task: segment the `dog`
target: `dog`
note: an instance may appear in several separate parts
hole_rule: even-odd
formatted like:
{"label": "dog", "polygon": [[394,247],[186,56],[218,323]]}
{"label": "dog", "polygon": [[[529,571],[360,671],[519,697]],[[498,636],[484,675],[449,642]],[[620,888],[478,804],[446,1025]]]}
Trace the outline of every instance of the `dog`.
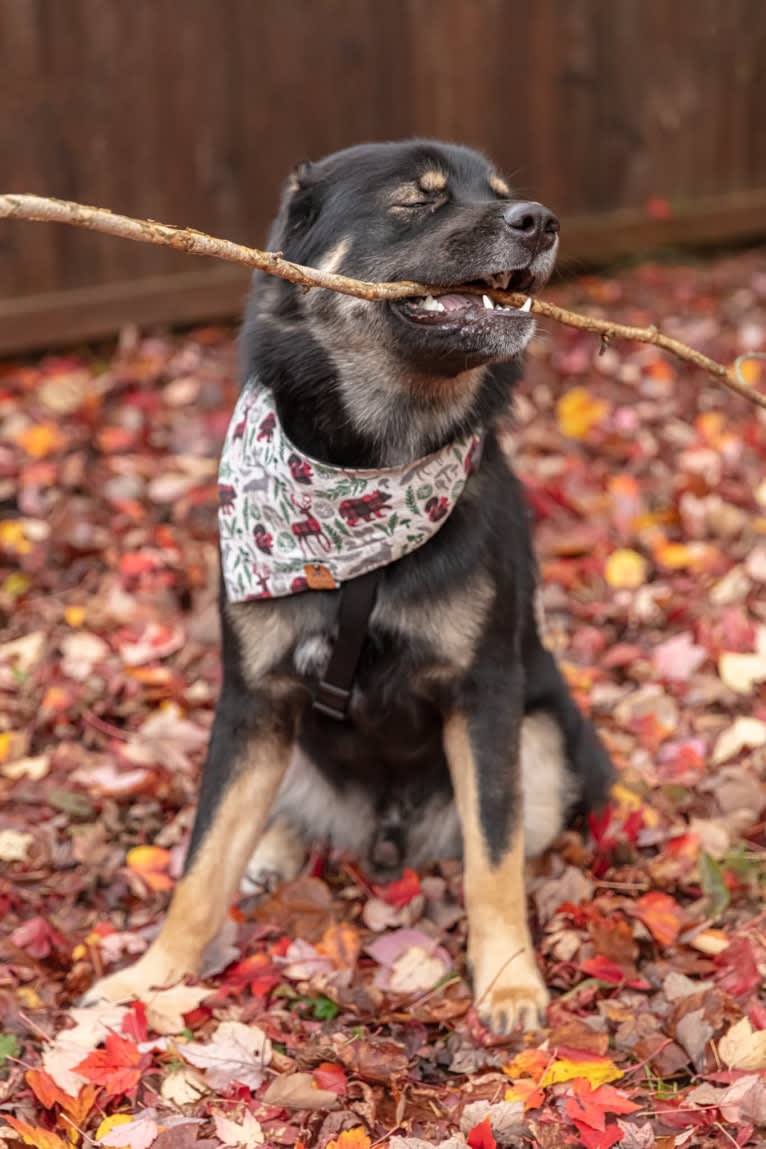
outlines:
{"label": "dog", "polygon": [[[607,800],[613,766],[591,723],[581,714],[541,633],[529,515],[497,427],[510,409],[535,321],[528,310],[494,306],[488,295],[452,293],[383,303],[299,286],[257,273],[241,336],[243,392],[229,431],[221,472],[223,678],[186,866],[158,937],[138,963],[95,984],[89,999],[124,1000],[196,973],[238,890],[296,876],[310,841],[354,851],[372,875],[384,879],[442,857],[463,855],[469,966],[480,1019],[496,1034],[539,1025],[549,997],[536,963],[526,917],[523,860],[546,849],[570,820]],[[464,147],[416,140],[355,146],[296,169],[286,185],[268,245],[298,263],[367,280],[504,288],[532,295],[547,283],[560,242],[558,219],[542,204],[520,200],[482,154]],[[345,682],[327,682],[336,653]]]}

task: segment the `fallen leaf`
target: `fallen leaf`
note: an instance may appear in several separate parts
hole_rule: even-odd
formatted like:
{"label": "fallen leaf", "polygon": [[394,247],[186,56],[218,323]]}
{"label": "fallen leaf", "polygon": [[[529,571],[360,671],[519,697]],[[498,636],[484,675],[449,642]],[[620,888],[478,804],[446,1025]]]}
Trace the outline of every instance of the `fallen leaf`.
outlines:
{"label": "fallen leaf", "polygon": [[755,653],[745,653],[725,652],[720,655],[718,663],[719,675],[726,686],[735,691],[742,694],[751,694],[757,685],[766,681],[766,655]]}
{"label": "fallen leaf", "polygon": [[704,647],[694,643],[692,633],[683,632],[663,642],[653,649],[653,664],[659,676],[672,681],[687,682],[707,659],[707,652]]}
{"label": "fallen leaf", "polygon": [[275,1077],[270,1083],[263,1096],[263,1100],[265,1104],[291,1109],[322,1110],[335,1108],[338,1104],[338,1094],[328,1089],[317,1087],[310,1073],[291,1073]]}
{"label": "fallen leaf", "polygon": [[21,862],[25,861],[34,839],[32,834],[11,829],[0,830],[0,861],[7,862]]}
{"label": "fallen leaf", "polygon": [[157,1034],[178,1034],[185,1028],[184,1015],[193,1012],[206,997],[210,996],[211,990],[205,987],[179,985],[147,995],[145,999],[146,1013],[148,1024]]}
{"label": "fallen leaf", "polygon": [[488,1117],[468,1131],[466,1138],[468,1146],[472,1149],[496,1149],[497,1144],[493,1133],[490,1119]]}
{"label": "fallen leaf", "polygon": [[225,1021],[220,1023],[212,1039],[208,1043],[190,1042],[178,1047],[182,1057],[197,1068],[206,1070],[206,1083],[213,1089],[225,1089],[235,1082],[256,1090],[264,1079],[265,1069],[271,1058],[271,1043],[260,1028],[233,1021]]}
{"label": "fallen leaf", "polygon": [[718,737],[712,759],[712,765],[716,766],[733,758],[744,749],[754,749],[766,745],[766,722],[753,717],[740,716]]}
{"label": "fallen leaf", "polygon": [[126,858],[126,863],[130,869],[141,877],[151,890],[166,890],[172,888],[173,882],[167,872],[171,860],[171,856],[169,851],[160,847],[147,845],[135,847],[128,851]]}
{"label": "fallen leaf", "polygon": [[766,1030],[754,1031],[749,1019],[745,1017],[730,1027],[728,1031],[718,1042],[718,1053],[722,1060],[730,1069],[745,1070],[766,1070]]}
{"label": "fallen leaf", "polygon": [[623,1078],[623,1073],[609,1057],[594,1058],[590,1057],[586,1059],[575,1061],[565,1058],[556,1060],[548,1066],[540,1083],[542,1088],[546,1088],[551,1085],[581,1078],[588,1082],[594,1089],[601,1085]]}
{"label": "fallen leaf", "polygon": [[218,1111],[212,1111],[216,1134],[225,1146],[241,1145],[249,1149],[264,1142],[264,1135],[260,1124],[250,1111],[245,1111],[241,1122],[234,1121],[225,1114]]}
{"label": "fallen leaf", "polygon": [[605,563],[604,575],[608,585],[616,589],[636,589],[645,583],[647,574],[647,563],[642,555],[631,549],[619,549],[611,553]]}
{"label": "fallen leaf", "polygon": [[155,1110],[148,1110],[130,1117],[127,1122],[120,1122],[101,1134],[100,1138],[101,1144],[111,1149],[149,1149],[159,1134],[159,1127],[155,1119],[157,1115]]}
{"label": "fallen leaf", "polygon": [[329,1142],[324,1149],[371,1149],[371,1139],[362,1126],[356,1126],[340,1133],[337,1139]]}
{"label": "fallen leaf", "polygon": [[136,1044],[110,1032],[104,1039],[105,1050],[95,1050],[74,1067],[75,1072],[101,1086],[109,1096],[116,1096],[132,1091],[141,1079],[141,1054]]}
{"label": "fallen leaf", "polygon": [[648,927],[657,942],[664,946],[672,945],[676,940],[683,921],[683,914],[680,907],[670,895],[657,891],[651,891],[641,896],[632,908],[632,912]]}
{"label": "fallen leaf", "polygon": [[32,1146],[36,1149],[70,1149],[70,1146],[55,1133],[45,1129],[33,1126],[8,1114],[3,1114],[4,1118],[19,1135],[25,1144]]}
{"label": "fallen leaf", "polygon": [[556,411],[558,426],[563,435],[576,440],[584,440],[591,430],[605,419],[609,410],[609,404],[603,400],[595,398],[586,387],[573,387],[557,401]]}

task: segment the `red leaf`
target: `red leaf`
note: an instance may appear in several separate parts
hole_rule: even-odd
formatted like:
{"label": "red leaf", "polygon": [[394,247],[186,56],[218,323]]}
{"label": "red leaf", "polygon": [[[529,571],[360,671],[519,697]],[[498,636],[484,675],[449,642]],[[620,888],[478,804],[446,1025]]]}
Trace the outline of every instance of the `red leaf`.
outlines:
{"label": "red leaf", "polygon": [[626,974],[616,963],[601,955],[586,959],[581,963],[580,968],[584,973],[610,984],[624,984],[631,988],[645,990],[650,988],[649,983],[640,978],[631,978],[626,981]]}
{"label": "red leaf", "polygon": [[660,945],[671,945],[677,938],[682,922],[682,914],[680,908],[673,898],[667,894],[657,891],[651,891],[638,899],[632,911],[647,927]]}
{"label": "red leaf", "polygon": [[376,896],[392,907],[399,909],[411,902],[414,897],[421,893],[421,886],[418,876],[413,869],[405,869],[401,878],[385,886],[373,886]]}
{"label": "red leaf", "polygon": [[715,960],[721,971],[717,978],[720,988],[735,997],[743,997],[754,991],[762,983],[751,942],[746,937],[736,937]]}
{"label": "red leaf", "polygon": [[148,1039],[148,1027],[146,1006],[141,1000],[135,1000],[131,1004],[128,1012],[123,1019],[121,1028],[123,1034],[137,1043],[144,1042]]}
{"label": "red leaf", "polygon": [[579,1122],[575,1122],[580,1138],[580,1143],[583,1149],[610,1149],[623,1138],[623,1132],[617,1124],[611,1125],[602,1131],[591,1129],[586,1125]]}
{"label": "red leaf", "polygon": [[62,935],[43,918],[39,916],[33,918],[16,928],[10,935],[11,942],[16,946],[25,950],[32,958],[43,959],[49,955],[54,947],[66,945],[65,940]]}
{"label": "red leaf", "polygon": [[108,1034],[105,1040],[105,1049],[91,1052],[84,1060],[74,1067],[74,1071],[103,1087],[111,1097],[131,1091],[138,1083],[141,1076],[141,1055],[136,1045],[116,1034]]}
{"label": "red leaf", "polygon": [[492,1131],[491,1123],[489,1118],[485,1118],[483,1121],[470,1130],[467,1136],[467,1143],[471,1149],[496,1149],[496,1141]]}
{"label": "red leaf", "polygon": [[317,1088],[334,1092],[339,1096],[344,1096],[347,1089],[347,1080],[345,1072],[342,1066],[336,1063],[322,1062],[313,1072],[313,1081]]}

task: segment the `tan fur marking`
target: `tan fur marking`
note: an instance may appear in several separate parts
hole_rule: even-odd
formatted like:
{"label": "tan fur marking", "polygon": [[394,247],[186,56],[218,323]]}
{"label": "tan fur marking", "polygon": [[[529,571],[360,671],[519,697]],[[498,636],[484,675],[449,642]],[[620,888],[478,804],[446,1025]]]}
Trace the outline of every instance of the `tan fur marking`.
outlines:
{"label": "tan fur marking", "polygon": [[203,952],[219,931],[237,891],[241,877],[267,819],[275,795],[288,764],[291,748],[288,742],[262,735],[242,758],[238,772],[222,797],[190,870],[177,884],[161,932],[148,951],[134,965],[94,984],[86,1000],[120,1001],[143,996],[149,989],[164,987],[199,972]]}
{"label": "tan fur marking", "polygon": [[447,177],[445,173],[438,169],[429,169],[420,175],[418,182],[422,190],[428,192],[443,191],[447,185]]}
{"label": "tan fur marking", "polygon": [[288,612],[267,603],[226,603],[224,610],[241,644],[243,673],[247,684],[253,688],[270,671],[289,648],[294,638],[293,628],[288,621]]}
{"label": "tan fur marking", "polygon": [[506,181],[499,176],[493,174],[489,179],[489,185],[492,191],[497,195],[501,197],[510,197],[510,188]]}
{"label": "tan fur marking", "polygon": [[481,635],[487,614],[494,600],[494,587],[488,576],[480,573],[466,585],[446,599],[442,598],[436,603],[420,603],[403,606],[398,603],[389,618],[384,599],[373,618],[398,631],[415,635],[429,643],[438,659],[446,664],[449,669],[467,669],[473,659],[477,643]]}
{"label": "tan fur marking", "polygon": [[338,272],[344,259],[345,259],[351,248],[351,239],[347,236],[340,239],[317,263],[317,268],[326,273],[334,273]]}
{"label": "tan fur marking", "polygon": [[539,712],[524,717],[521,729],[520,754],[525,836],[525,853],[528,858],[539,856],[549,847],[562,830],[566,815],[575,796],[576,786],[566,767],[563,733],[556,719],[549,713]]}
{"label": "tan fur marking", "polygon": [[548,995],[537,968],[528,928],[523,872],[524,840],[522,821],[518,819],[504,856],[497,866],[491,862],[480,823],[476,766],[465,717],[455,714],[445,724],[444,743],[462,828],[464,852],[464,890],[469,929],[469,959],[473,968],[474,993],[478,1014],[495,1032],[505,1032],[517,1024],[534,1028],[547,1003]]}

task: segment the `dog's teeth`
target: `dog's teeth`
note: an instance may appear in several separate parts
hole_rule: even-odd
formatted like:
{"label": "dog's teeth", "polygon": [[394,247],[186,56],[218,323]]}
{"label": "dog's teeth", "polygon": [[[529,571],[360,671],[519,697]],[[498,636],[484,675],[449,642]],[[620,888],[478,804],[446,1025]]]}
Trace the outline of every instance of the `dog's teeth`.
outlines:
{"label": "dog's teeth", "polygon": [[494,309],[494,304],[492,300],[485,294],[482,296],[482,300],[484,308],[492,310]]}
{"label": "dog's teeth", "polygon": [[445,309],[441,303],[431,295],[429,295],[423,300],[419,302],[419,306],[426,310],[433,311],[444,311]]}
{"label": "dog's teeth", "polygon": [[524,303],[519,309],[524,312],[530,312],[532,305],[532,301],[531,297],[527,297]]}

